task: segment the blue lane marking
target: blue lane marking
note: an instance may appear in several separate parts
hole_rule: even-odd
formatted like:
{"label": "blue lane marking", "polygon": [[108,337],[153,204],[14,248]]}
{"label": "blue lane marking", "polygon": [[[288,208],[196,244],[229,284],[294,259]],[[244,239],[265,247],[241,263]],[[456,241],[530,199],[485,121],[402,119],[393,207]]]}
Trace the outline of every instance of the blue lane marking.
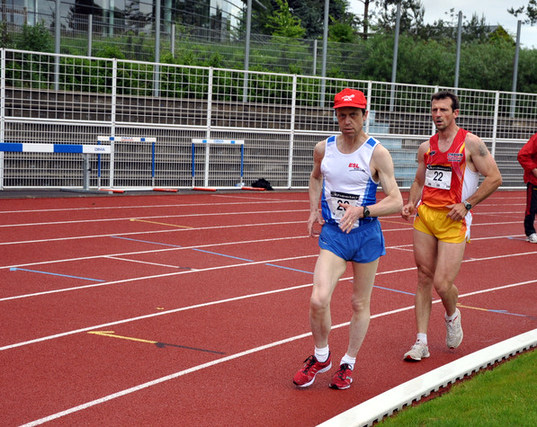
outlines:
{"label": "blue lane marking", "polygon": [[409,292],[403,291],[391,288],[388,288],[380,286],[375,285],[374,287],[377,288],[393,292],[401,293],[403,294],[410,295],[414,296],[416,294]]}
{"label": "blue lane marking", "polygon": [[289,267],[276,265],[274,264],[265,264],[265,265],[274,267],[278,268],[285,269],[293,271],[298,272],[309,274],[313,274],[313,272],[301,270]]}
{"label": "blue lane marking", "polygon": [[9,271],[23,271],[27,272],[43,274],[57,276],[71,278],[79,279],[98,282],[105,282],[105,280],[96,279],[83,277],[74,276],[61,274],[42,271],[32,270],[20,268],[16,268],[11,267]]}
{"label": "blue lane marking", "polygon": [[[157,242],[138,239],[129,238],[120,236],[112,236],[110,237],[121,239],[144,243],[180,248],[184,246],[168,244]],[[204,253],[225,257],[235,259],[242,261],[250,262],[254,262],[254,260],[229,255],[211,251],[194,248],[192,250]],[[310,271],[306,271],[289,267],[277,265],[271,263],[267,263],[266,266],[269,266],[293,271],[301,273],[313,275],[313,272]],[[374,285],[374,287],[385,290],[414,296],[416,294],[408,292]]]}
{"label": "blue lane marking", "polygon": [[120,236],[111,236],[109,237],[120,239],[132,241],[137,242],[152,244],[160,245],[165,246],[181,248],[183,246],[177,245],[169,244],[151,241],[144,240],[138,239],[129,238]]}
{"label": "blue lane marking", "polygon": [[487,311],[500,314],[504,314],[512,316],[523,317],[534,319],[535,317],[536,316],[532,316],[521,314],[508,312],[507,310],[500,310],[488,309]]}
{"label": "blue lane marking", "polygon": [[204,253],[211,254],[224,257],[240,260],[242,261],[253,262],[253,260],[229,255],[224,254],[210,251],[198,249],[194,249],[192,250]]}

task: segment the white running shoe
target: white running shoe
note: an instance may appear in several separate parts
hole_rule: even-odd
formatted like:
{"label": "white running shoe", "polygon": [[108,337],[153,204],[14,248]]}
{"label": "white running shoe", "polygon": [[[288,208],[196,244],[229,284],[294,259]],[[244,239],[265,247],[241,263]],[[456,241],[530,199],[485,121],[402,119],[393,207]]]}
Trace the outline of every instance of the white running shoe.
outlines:
{"label": "white running shoe", "polygon": [[463,332],[461,324],[461,314],[458,308],[456,310],[454,319],[450,321],[446,320],[446,344],[448,348],[453,349],[457,348],[463,340]]}
{"label": "white running shoe", "polygon": [[423,358],[426,358],[430,356],[429,349],[428,351],[428,346],[420,342],[416,342],[408,352],[404,354],[404,360],[409,361],[419,361]]}
{"label": "white running shoe", "polygon": [[532,233],[531,235],[527,237],[526,241],[530,242],[531,243],[537,243],[537,235],[536,233]]}

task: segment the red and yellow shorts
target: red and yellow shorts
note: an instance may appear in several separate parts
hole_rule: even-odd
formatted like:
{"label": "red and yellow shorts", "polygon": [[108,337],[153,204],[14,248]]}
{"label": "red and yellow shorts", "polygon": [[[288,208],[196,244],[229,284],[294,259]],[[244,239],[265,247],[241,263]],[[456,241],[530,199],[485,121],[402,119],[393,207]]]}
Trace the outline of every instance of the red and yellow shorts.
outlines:
{"label": "red and yellow shorts", "polygon": [[[470,234],[470,220],[467,224],[466,218],[461,221],[455,221],[446,215],[451,211],[447,208],[432,208],[424,204],[420,204],[413,225],[414,229],[436,237],[440,241],[451,243],[461,243],[469,240]],[[471,218],[470,213],[466,216]]]}

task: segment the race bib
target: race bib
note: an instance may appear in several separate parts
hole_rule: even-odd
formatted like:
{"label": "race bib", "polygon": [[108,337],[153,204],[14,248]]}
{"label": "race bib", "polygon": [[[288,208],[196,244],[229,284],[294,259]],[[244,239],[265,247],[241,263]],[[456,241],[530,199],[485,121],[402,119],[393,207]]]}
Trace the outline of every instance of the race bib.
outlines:
{"label": "race bib", "polygon": [[358,202],[361,196],[359,195],[337,192],[332,191],[330,194],[331,195],[330,202],[330,207],[332,214],[333,218],[337,219],[341,219],[345,213],[345,209],[338,204],[341,203],[346,204],[352,206],[358,206]]}
{"label": "race bib", "polygon": [[446,190],[450,190],[452,175],[452,169],[450,166],[432,165],[427,165],[427,168],[425,178],[425,185],[429,187]]}

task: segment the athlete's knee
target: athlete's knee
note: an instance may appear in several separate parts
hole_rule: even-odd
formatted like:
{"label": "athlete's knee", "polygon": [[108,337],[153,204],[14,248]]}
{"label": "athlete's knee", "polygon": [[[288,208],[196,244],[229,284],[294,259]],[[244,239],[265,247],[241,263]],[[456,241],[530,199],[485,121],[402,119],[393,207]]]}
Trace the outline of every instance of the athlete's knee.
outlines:
{"label": "athlete's knee", "polygon": [[369,298],[365,298],[354,295],[351,298],[351,304],[353,312],[359,314],[368,314],[370,309],[370,300]]}
{"label": "athlete's knee", "polygon": [[318,293],[314,293],[311,295],[310,302],[310,310],[314,312],[318,312],[323,311],[329,308],[330,302],[330,297],[327,295]]}
{"label": "athlete's knee", "polygon": [[449,280],[439,280],[435,281],[434,286],[436,291],[440,297],[447,297],[454,293],[458,295],[457,288],[455,287],[453,282]]}
{"label": "athlete's knee", "polygon": [[419,265],[417,266],[418,278],[418,285],[419,287],[428,288],[432,285],[434,278],[434,270],[431,268],[425,265]]}

